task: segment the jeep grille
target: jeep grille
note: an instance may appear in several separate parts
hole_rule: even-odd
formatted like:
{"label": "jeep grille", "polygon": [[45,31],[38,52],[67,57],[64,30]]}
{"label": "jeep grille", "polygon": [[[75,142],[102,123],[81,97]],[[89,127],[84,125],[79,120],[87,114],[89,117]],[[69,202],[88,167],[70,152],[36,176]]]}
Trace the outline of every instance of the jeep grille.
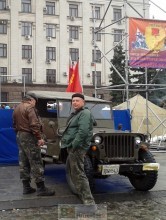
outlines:
{"label": "jeep grille", "polygon": [[131,134],[112,134],[110,135],[104,135],[104,145],[106,157],[107,157],[111,160],[130,160],[134,159],[134,155],[135,139]]}

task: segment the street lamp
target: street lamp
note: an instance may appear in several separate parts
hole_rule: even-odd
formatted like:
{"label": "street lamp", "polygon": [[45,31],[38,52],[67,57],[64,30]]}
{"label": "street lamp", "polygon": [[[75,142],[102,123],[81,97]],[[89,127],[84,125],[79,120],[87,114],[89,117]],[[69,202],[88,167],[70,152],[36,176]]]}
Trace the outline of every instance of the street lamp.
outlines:
{"label": "street lamp", "polygon": [[26,75],[23,75],[23,85],[24,91],[23,89],[24,93],[24,97],[25,95],[25,79]]}

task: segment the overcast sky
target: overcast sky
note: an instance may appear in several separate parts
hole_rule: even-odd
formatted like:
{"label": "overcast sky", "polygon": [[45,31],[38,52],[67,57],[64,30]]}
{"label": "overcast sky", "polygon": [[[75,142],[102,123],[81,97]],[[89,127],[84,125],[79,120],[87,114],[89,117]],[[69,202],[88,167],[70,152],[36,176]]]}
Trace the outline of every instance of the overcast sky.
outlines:
{"label": "overcast sky", "polygon": [[[154,15],[154,19],[166,20],[166,13],[165,13],[160,9],[158,9],[155,5],[150,2],[150,18],[152,19]],[[166,0],[152,0],[152,2],[153,2],[160,7],[165,11],[166,11]]]}

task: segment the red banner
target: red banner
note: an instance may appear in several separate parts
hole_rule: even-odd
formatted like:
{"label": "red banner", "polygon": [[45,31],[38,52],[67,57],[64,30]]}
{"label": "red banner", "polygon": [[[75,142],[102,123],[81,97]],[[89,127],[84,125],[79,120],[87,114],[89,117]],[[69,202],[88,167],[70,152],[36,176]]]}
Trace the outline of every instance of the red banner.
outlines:
{"label": "red banner", "polygon": [[166,68],[166,21],[155,20],[145,19],[129,18],[129,65],[132,67],[162,68]]}

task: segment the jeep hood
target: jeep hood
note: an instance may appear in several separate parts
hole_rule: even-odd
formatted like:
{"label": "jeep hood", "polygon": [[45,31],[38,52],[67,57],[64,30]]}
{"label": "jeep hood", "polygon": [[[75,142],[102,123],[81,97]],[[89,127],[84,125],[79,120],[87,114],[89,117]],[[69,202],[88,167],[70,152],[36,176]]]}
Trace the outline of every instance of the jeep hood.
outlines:
{"label": "jeep hood", "polygon": [[[98,128],[94,127],[93,132],[94,134],[99,133],[120,133],[118,132],[120,131],[116,130],[110,128],[100,127],[101,128],[97,127]],[[122,132],[121,130],[120,132]]]}

